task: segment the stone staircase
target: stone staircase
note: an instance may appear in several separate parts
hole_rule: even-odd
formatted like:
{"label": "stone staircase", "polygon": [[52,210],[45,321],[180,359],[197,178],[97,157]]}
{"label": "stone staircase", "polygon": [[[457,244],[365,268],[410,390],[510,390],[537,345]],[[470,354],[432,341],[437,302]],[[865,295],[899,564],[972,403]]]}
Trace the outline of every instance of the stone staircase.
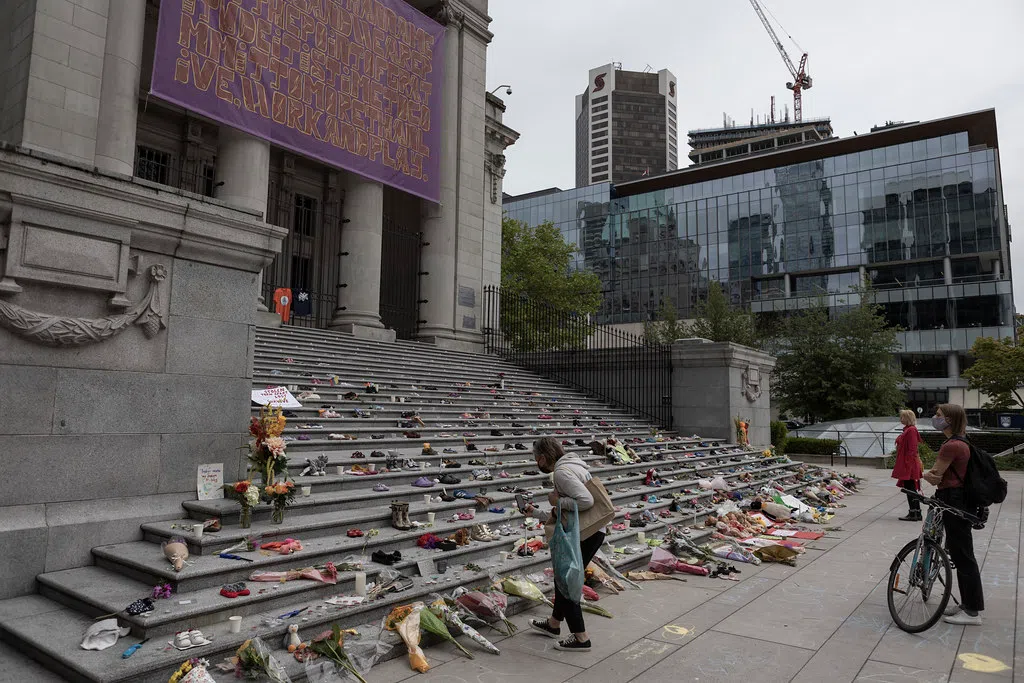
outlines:
{"label": "stone staircase", "polygon": [[[788,491],[820,478],[816,470],[751,449],[663,432],[629,413],[489,356],[445,351],[414,342],[379,343],[323,331],[282,328],[257,331],[252,387],[295,385],[295,394],[308,391],[319,395],[293,410],[286,429],[291,474],[298,486],[311,485],[311,495],[298,497],[281,524],[273,524],[265,504],[255,510],[251,530],[238,527],[238,505],[231,500],[184,501],[182,519],[142,524],[143,540],[93,548],[94,565],[39,575],[37,594],[0,603],[0,638],[67,679],[78,681],[164,681],[189,656],[202,656],[216,663],[257,632],[275,646],[288,625],[276,616],[307,606],[299,624],[307,638],[331,622],[349,626],[376,622],[393,607],[462,585],[480,585],[491,574],[540,571],[550,560],[546,550],[528,558],[509,553],[517,539],[542,533],[525,531],[512,494],[501,487],[522,487],[544,500],[549,477],[535,472],[530,446],[539,435],[553,435],[585,458],[622,508],[616,520],[641,511],[625,506],[657,496],[644,507],[657,514],[673,505],[672,493],[683,510],[646,526],[649,537],[670,523],[692,524],[703,518],[711,494],[699,488],[696,480],[721,475],[741,491],[778,481]],[[415,579],[412,589],[347,609],[324,605],[323,598],[354,592],[354,573],[342,572],[336,586],[316,582],[248,583],[251,595],[230,599],[220,596],[221,585],[247,580],[254,570],[280,571],[368,555],[377,550],[399,550],[403,559],[391,568]],[[477,511],[473,520],[448,522],[456,512],[474,509],[473,500],[425,503],[424,494],[440,495],[442,487],[420,488],[411,485],[419,476],[437,477],[448,472],[462,481],[445,487],[449,495],[459,488],[491,497],[504,513]],[[514,533],[491,542],[474,542],[450,552],[420,549],[415,542],[426,531],[444,536],[479,523],[513,526]],[[79,649],[80,637],[97,616],[115,613],[132,634],[101,653]],[[293,555],[240,553],[252,562],[220,558],[217,554],[252,535],[266,540],[300,539],[305,549]],[[580,444],[613,436],[628,443],[649,462],[617,466]],[[176,593],[143,616],[128,616],[123,609],[162,582],[171,582]],[[184,570],[176,574],[163,556],[159,542],[175,536],[186,537],[192,557]],[[410,519],[425,523],[429,511],[437,515],[433,527],[399,531],[391,527],[391,501],[408,502]],[[214,643],[182,653],[167,646],[175,631],[199,627]],[[330,458],[326,477],[300,477],[306,460],[323,454]],[[182,528],[213,517],[222,520],[223,530],[196,538]],[[417,562],[424,559],[447,561],[448,572],[420,577]],[[636,538],[637,528],[611,532],[608,541],[616,547]],[[673,480],[658,488],[643,485],[650,468]],[[121,659],[121,651],[142,637],[152,639],[130,659]],[[622,567],[646,562],[649,552],[617,556]],[[386,472],[386,457],[373,451],[399,454],[404,468]],[[378,473],[361,477],[339,470],[373,463]],[[279,651],[295,681],[303,678],[301,664]],[[426,426],[400,427],[407,412],[417,412]],[[231,634],[227,628],[228,615],[243,616],[241,633]],[[374,537],[350,538],[346,532],[352,528],[380,530]],[[385,566],[366,560],[369,583]],[[473,480],[472,471],[487,468],[493,480]],[[330,405],[342,417],[324,418],[317,411]],[[378,383],[379,394],[364,394],[364,382]],[[437,455],[421,455],[422,443],[429,442]],[[356,402],[342,398],[348,392],[359,394]],[[333,440],[329,435],[349,435],[355,439]],[[442,459],[462,466],[442,468]],[[691,537],[699,541],[705,532],[696,530]],[[752,482],[736,483],[749,472]],[[382,482],[389,491],[373,491]],[[357,407],[370,417],[356,417]],[[463,568],[472,562],[483,570]]]}

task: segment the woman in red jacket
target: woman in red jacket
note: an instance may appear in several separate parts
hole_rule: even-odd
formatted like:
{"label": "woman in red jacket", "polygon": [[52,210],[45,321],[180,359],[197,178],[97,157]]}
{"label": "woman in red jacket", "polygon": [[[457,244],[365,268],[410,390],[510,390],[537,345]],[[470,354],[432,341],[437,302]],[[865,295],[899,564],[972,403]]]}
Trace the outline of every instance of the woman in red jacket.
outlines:
{"label": "woman in red jacket", "polygon": [[922,521],[922,515],[919,501],[911,496],[911,492],[919,492],[922,473],[922,465],[918,452],[918,448],[921,438],[916,426],[916,416],[912,410],[903,410],[899,412],[900,421],[904,425],[903,432],[896,438],[896,462],[891,476],[897,479],[897,485],[907,492],[909,507],[908,515],[898,518],[902,521]]}

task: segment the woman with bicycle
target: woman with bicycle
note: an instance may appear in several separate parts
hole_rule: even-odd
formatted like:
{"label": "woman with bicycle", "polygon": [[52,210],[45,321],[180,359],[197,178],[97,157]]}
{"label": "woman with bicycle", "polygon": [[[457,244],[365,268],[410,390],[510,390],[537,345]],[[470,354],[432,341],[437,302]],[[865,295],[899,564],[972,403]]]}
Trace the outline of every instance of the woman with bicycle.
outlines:
{"label": "woman with bicycle", "polygon": [[891,476],[897,479],[897,485],[907,493],[909,508],[908,515],[898,518],[902,521],[921,522],[922,518],[920,499],[915,494],[920,492],[920,482],[923,467],[918,451],[918,446],[921,440],[916,424],[916,414],[910,410],[902,410],[899,414],[900,422],[904,425],[903,431],[896,439],[896,462]]}
{"label": "woman with bicycle", "polygon": [[[924,479],[937,487],[936,499],[958,509],[967,511],[963,485],[971,449],[963,439],[966,433],[966,416],[963,408],[955,404],[943,404],[937,408],[931,424],[946,436],[946,440],[941,447],[933,467],[922,475]],[[959,606],[954,604],[946,608],[944,622],[961,625],[979,625],[983,622],[979,613],[985,608],[980,572],[974,553],[971,521],[958,515],[946,514],[943,518],[947,550],[956,570],[961,602]]]}

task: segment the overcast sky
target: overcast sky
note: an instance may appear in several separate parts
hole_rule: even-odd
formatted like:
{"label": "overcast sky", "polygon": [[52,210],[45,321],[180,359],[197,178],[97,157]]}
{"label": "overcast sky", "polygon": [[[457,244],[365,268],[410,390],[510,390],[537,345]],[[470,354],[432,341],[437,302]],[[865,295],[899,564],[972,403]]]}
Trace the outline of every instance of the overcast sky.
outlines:
{"label": "overcast sky", "polygon": [[[740,125],[749,123],[751,111],[762,116],[769,111],[771,94],[776,96],[777,112],[787,103],[792,111],[792,93],[784,88],[789,72],[747,0],[489,0],[494,37],[487,54],[488,89],[510,83],[514,94],[498,93],[508,104],[504,122],[522,134],[518,142],[508,150],[504,191],[514,195],[552,186],[574,188],[574,96],[585,88],[589,69],[615,60],[627,70],[671,69],[679,83],[678,112],[681,164],[687,164],[686,130],[721,126],[724,111]],[[1004,194],[1011,226],[1024,232],[1024,0],[768,0],[765,4],[785,29],[780,35],[795,63],[800,56],[785,32],[809,53],[809,70],[815,85],[803,97],[804,117],[830,116],[837,136],[847,137],[889,120],[927,120],[988,108],[996,109]],[[1024,240],[1023,236],[1011,245],[1016,309],[1024,311]]]}

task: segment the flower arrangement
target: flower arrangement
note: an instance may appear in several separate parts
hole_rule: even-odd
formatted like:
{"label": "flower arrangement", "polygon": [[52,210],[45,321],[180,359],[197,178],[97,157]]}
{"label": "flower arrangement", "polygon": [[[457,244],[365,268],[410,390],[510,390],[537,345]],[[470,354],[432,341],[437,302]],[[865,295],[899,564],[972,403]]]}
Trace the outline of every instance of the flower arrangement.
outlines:
{"label": "flower arrangement", "polygon": [[248,529],[251,525],[251,517],[253,508],[260,502],[260,489],[249,480],[245,480],[237,482],[233,485],[224,488],[229,491],[231,497],[235,498],[239,503],[241,508],[240,515],[240,526]]}
{"label": "flower arrangement", "polygon": [[362,683],[366,683],[365,679],[359,673],[344,649],[344,633],[337,624],[333,624],[330,631],[322,633],[312,640],[309,647],[317,655],[329,659],[342,669]]}
{"label": "flower arrangement", "polygon": [[[201,669],[204,674],[209,667],[209,663],[206,659],[192,658],[183,663],[170,677],[168,683],[179,683],[195,669]],[[204,680],[193,674],[190,680]]]}
{"label": "flower arrangement", "polygon": [[292,504],[295,497],[296,487],[292,481],[288,480],[264,486],[263,492],[266,499],[273,507],[272,516],[272,521],[279,524],[283,522],[285,509]]}
{"label": "flower arrangement", "polygon": [[245,641],[238,649],[232,659],[235,666],[235,677],[250,680],[259,680],[265,676],[275,683],[283,683],[290,680],[286,672],[272,655],[268,647],[258,638],[253,638]]}
{"label": "flower arrangement", "polygon": [[286,441],[281,437],[287,421],[281,409],[267,406],[262,406],[259,417],[251,417],[249,432],[254,438],[249,444],[249,455],[250,469],[260,472],[264,479],[264,485],[273,484],[276,474],[282,474],[287,471]]}
{"label": "flower arrangement", "polygon": [[152,594],[153,599],[168,599],[172,596],[173,589],[170,583],[162,583],[153,587]]}

